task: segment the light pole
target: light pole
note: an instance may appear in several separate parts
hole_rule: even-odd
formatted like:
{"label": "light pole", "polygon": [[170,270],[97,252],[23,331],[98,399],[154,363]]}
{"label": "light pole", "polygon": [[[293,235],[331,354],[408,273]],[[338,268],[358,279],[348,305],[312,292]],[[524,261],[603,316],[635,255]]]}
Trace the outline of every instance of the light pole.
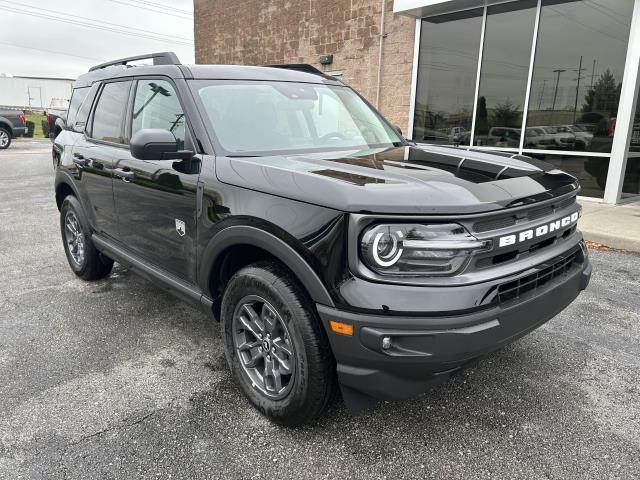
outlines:
{"label": "light pole", "polygon": [[556,82],[554,93],[552,108],[552,111],[556,110],[555,109],[556,102],[560,75],[561,73],[567,71],[564,69],[557,69],[552,72],[557,73],[557,77]]}

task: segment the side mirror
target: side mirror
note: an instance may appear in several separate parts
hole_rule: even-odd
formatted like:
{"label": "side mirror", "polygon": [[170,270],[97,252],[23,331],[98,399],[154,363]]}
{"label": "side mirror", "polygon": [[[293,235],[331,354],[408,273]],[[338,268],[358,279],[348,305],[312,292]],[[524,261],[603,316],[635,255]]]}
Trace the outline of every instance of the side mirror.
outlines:
{"label": "side mirror", "polygon": [[130,150],[133,157],[142,160],[185,160],[191,158],[194,154],[193,152],[184,150],[178,150],[177,142],[174,135],[170,131],[162,129],[141,129],[133,135],[130,141]]}

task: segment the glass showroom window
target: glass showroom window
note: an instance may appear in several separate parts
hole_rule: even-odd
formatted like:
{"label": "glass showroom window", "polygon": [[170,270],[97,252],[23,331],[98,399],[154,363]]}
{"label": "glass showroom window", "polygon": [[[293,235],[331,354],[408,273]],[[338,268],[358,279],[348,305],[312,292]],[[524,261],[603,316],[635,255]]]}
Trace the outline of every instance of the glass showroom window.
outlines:
{"label": "glass showroom window", "polygon": [[[634,115],[632,119],[632,128],[628,154],[622,190],[623,197],[635,196],[640,194],[640,91],[636,92],[637,98]],[[640,84],[635,88],[640,90]]]}
{"label": "glass showroom window", "polygon": [[458,142],[464,145],[470,145],[470,133],[472,122],[478,62],[483,16],[483,8],[426,18],[422,22],[413,132],[413,140],[418,142],[439,143],[449,143]]}
{"label": "glass showroom window", "polygon": [[488,146],[518,149],[520,145],[520,134],[527,87],[530,59],[537,6],[537,0],[526,0],[487,7],[487,13],[475,126],[473,143],[477,146]]}
{"label": "glass showroom window", "polygon": [[[607,176],[609,156],[614,136],[634,0],[588,0],[576,1],[542,0],[542,4],[525,134],[525,151],[541,150],[559,152],[555,155],[533,154],[561,167],[579,178],[583,188],[582,196],[603,197]],[[572,156],[568,152],[590,152],[585,156]]]}

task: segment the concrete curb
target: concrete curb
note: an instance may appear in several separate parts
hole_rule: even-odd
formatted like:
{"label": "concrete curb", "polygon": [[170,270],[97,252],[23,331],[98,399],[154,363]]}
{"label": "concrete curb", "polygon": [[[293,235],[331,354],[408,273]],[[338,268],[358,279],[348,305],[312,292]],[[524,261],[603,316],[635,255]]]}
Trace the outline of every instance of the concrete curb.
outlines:
{"label": "concrete curb", "polygon": [[636,252],[640,252],[640,202],[623,205],[612,205],[583,201],[583,214],[579,222],[579,227],[586,240],[602,244],[608,247]]}

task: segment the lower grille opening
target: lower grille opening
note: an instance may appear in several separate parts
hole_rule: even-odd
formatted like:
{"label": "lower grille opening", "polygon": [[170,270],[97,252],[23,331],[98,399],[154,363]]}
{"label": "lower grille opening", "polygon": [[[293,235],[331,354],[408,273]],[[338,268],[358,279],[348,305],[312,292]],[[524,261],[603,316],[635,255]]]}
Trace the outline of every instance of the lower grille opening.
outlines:
{"label": "lower grille opening", "polygon": [[540,266],[541,268],[536,272],[502,284],[498,286],[498,293],[494,300],[501,303],[516,299],[550,282],[554,279],[566,274],[575,267],[582,263],[583,259],[580,247],[569,253]]}

